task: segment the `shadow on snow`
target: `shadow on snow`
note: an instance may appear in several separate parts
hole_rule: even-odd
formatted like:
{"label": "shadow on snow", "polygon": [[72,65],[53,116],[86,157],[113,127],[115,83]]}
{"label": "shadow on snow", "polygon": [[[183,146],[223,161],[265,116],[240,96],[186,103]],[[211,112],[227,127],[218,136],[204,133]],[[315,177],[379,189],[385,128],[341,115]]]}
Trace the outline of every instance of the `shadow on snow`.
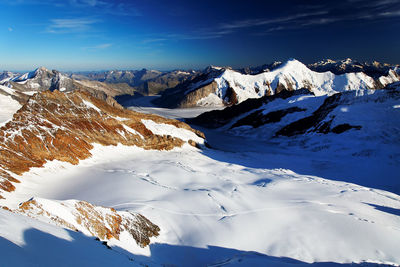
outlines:
{"label": "shadow on snow", "polygon": [[4,238],[0,237],[0,250],[3,253],[2,262],[6,266],[49,266],[131,266],[136,264],[144,266],[161,265],[166,266],[170,265],[185,266],[389,266],[370,263],[357,263],[342,264],[330,262],[308,263],[285,257],[276,257],[263,254],[215,246],[210,246],[203,248],[155,243],[150,245],[151,256],[134,255],[120,248],[114,247],[110,249],[105,245],[91,237],[85,236],[83,233],[66,230],[70,236],[70,241],[39,230],[34,228],[26,229],[23,235],[25,244],[21,246],[16,245]]}

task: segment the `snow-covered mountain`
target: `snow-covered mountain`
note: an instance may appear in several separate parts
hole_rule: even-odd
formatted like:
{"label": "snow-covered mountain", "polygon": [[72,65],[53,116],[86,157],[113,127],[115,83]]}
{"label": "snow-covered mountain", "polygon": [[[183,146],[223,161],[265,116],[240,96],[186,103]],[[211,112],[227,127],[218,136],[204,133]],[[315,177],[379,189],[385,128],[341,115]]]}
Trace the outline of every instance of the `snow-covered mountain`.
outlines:
{"label": "snow-covered mountain", "polygon": [[[0,210],[0,217],[4,220],[0,227],[1,234],[7,241],[3,253],[19,251],[21,260],[28,258],[38,245],[48,248],[52,259],[62,251],[68,254],[72,246],[77,248],[76,257],[91,248],[100,259],[113,252],[118,263],[121,255],[127,255],[136,264],[152,266],[222,266],[307,266],[311,263],[315,266],[379,266],[383,264],[400,264],[398,250],[400,239],[398,215],[400,207],[400,195],[370,187],[354,184],[353,175],[349,175],[351,168],[361,174],[373,161],[361,156],[340,156],[330,152],[327,156],[322,153],[308,154],[289,145],[278,152],[277,147],[257,139],[233,138],[227,135],[220,135],[212,142],[223,146],[224,150],[212,149],[177,148],[170,151],[147,150],[125,146],[106,146],[95,145],[91,157],[81,161],[78,165],[55,161],[49,162],[42,168],[34,168],[23,174],[15,192],[7,194],[0,204],[14,209],[33,195],[41,199],[83,199],[98,206],[112,207],[117,210],[141,214],[160,227],[159,236],[143,249],[130,245],[134,252],[122,251],[108,242],[112,250],[98,244],[104,251],[97,249],[93,238],[86,242],[80,233],[63,231],[48,224],[44,225],[29,218],[22,219],[15,214],[5,215]],[[387,163],[377,174],[367,174],[378,183],[385,179],[386,173],[381,171],[391,164]],[[30,262],[43,266],[52,266],[42,259],[43,252]],[[66,262],[76,261],[81,266],[89,256],[84,254],[79,262],[74,256]],[[324,178],[327,172],[332,176],[340,174],[342,181]],[[324,176],[314,175],[321,170],[327,171]],[[14,257],[6,258],[10,261],[17,261]],[[396,164],[391,167],[398,171]]]}
{"label": "snow-covered mountain", "polygon": [[237,71],[243,74],[248,74],[255,75],[264,72],[268,72],[273,70],[277,68],[282,65],[282,62],[280,61],[275,61],[269,64],[265,64],[260,66],[254,67],[249,67],[237,69]]}
{"label": "snow-covered mountain", "polygon": [[50,71],[44,67],[39,67],[33,71],[17,76],[9,80],[8,83],[10,87],[22,90],[30,91],[34,90],[39,91],[51,90],[70,91],[76,89],[73,84],[73,81],[65,75],[55,70]]}
{"label": "snow-covered mountain", "polygon": [[34,167],[40,167],[48,161],[56,160],[69,162],[76,165],[80,160],[91,156],[90,151],[93,147],[92,143],[99,143],[103,145],[115,145],[119,144],[132,145],[149,149],[164,149],[169,150],[187,143],[195,146],[204,142],[204,136],[200,131],[194,130],[184,123],[178,121],[165,119],[159,116],[142,114],[122,109],[117,103],[110,104],[85,92],[76,92],[66,93],[45,91],[32,96],[25,105],[14,114],[12,119],[0,128],[0,191],[13,191],[15,187],[12,183],[19,182],[15,175],[19,175]]}
{"label": "snow-covered mountain", "polygon": [[85,91],[99,98],[105,99],[109,96],[113,96],[125,94],[133,94],[134,89],[126,84],[112,84],[103,82],[87,80],[79,80],[71,78],[71,75],[65,74],[55,70],[51,71],[43,67],[40,67],[33,71],[25,73],[20,75],[12,74],[9,75],[10,77],[0,82],[0,85],[10,88],[19,94],[26,94],[30,95],[36,92],[45,91],[49,90],[50,91],[58,90],[62,92],[68,92],[80,90],[81,91]]}
{"label": "snow-covered mountain", "polygon": [[[235,104],[220,110],[215,110],[188,121],[216,129],[201,128],[202,132],[179,120],[124,109],[102,90],[43,91],[39,92],[0,86],[0,103],[10,103],[0,109],[0,174],[0,250],[4,256],[1,261],[4,266],[129,266],[310,266],[396,266],[400,264],[400,186],[398,176],[400,169],[400,85],[397,68],[390,69],[384,77],[373,78],[363,73],[350,73],[336,75],[331,72],[314,72],[298,61],[293,60],[256,75],[245,75],[227,68],[210,67],[204,72],[178,85],[179,90],[168,90],[174,101],[185,91],[189,97],[185,101],[204,104]],[[203,112],[203,108],[173,110],[138,106],[135,110],[182,119]],[[9,83],[28,84],[41,75],[45,81],[50,74],[27,74]],[[75,85],[104,82],[72,79]]]}
{"label": "snow-covered mountain", "polygon": [[20,75],[21,74],[11,72],[9,71],[2,71],[4,72],[0,73],[0,84],[4,83]]}
{"label": "snow-covered mountain", "polygon": [[[204,113],[188,122],[211,128],[218,128],[218,131],[228,132],[246,139],[250,138],[261,142],[276,143],[283,147],[296,147],[304,153],[320,151],[326,153],[338,154],[344,158],[349,157],[374,158],[378,161],[383,161],[396,165],[400,163],[400,133],[399,129],[400,121],[400,85],[392,88],[377,90],[360,90],[346,91],[330,95],[315,96],[307,90],[283,91],[278,94],[257,99],[249,99],[237,105]],[[395,192],[400,192],[400,183],[393,172],[388,171],[384,188],[389,189]]]}
{"label": "snow-covered mountain", "polygon": [[385,87],[388,84],[399,80],[399,75],[393,70],[386,76],[376,80],[362,72],[352,73],[347,73],[340,75],[336,75],[331,72],[317,72],[310,70],[307,66],[296,60],[292,59],[279,67],[269,72],[265,72],[255,75],[245,75],[230,69],[223,69],[209,73],[199,79],[195,79],[189,83],[182,84],[171,90],[165,92],[160,100],[160,104],[167,106],[192,107],[195,106],[219,106],[237,104],[242,102],[250,98],[259,98],[266,95],[273,95],[283,90],[296,90],[305,88],[317,95],[331,95],[335,93],[351,90],[377,89]]}
{"label": "snow-covered mountain", "polygon": [[334,60],[328,59],[307,65],[309,69],[319,72],[325,72],[329,71],[337,75],[354,72],[363,72],[369,76],[376,78],[387,75],[389,71],[395,67],[395,65],[384,63],[382,63],[375,61],[371,63],[365,62],[364,63],[347,58],[343,60]]}

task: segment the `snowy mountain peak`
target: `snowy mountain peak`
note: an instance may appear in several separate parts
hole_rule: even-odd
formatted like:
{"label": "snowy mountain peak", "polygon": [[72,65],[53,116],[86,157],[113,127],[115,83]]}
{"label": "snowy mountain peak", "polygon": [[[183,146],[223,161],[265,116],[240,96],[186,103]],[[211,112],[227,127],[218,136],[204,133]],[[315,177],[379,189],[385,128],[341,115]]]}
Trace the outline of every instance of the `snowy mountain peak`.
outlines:
{"label": "snowy mountain peak", "polygon": [[304,70],[306,69],[308,70],[307,66],[305,65],[301,62],[293,58],[292,58],[287,61],[287,62],[283,64],[275,70],[277,71],[279,70],[292,71],[296,70],[297,71],[300,69]]}
{"label": "snowy mountain peak", "polygon": [[[332,63],[318,63],[309,67],[295,59],[290,59],[285,63],[268,72],[261,72],[255,75],[247,74],[229,69],[223,69],[219,71],[210,72],[200,80],[196,79],[190,84],[188,84],[183,88],[176,87],[177,90],[185,90],[181,97],[176,97],[178,102],[169,106],[191,107],[196,106],[217,106],[232,105],[240,103],[250,98],[259,98],[264,96],[277,94],[283,90],[290,91],[301,89],[306,89],[319,96],[324,95],[330,95],[340,92],[351,90],[380,89],[383,88],[389,84],[400,80],[400,76],[394,71],[387,67],[383,69],[371,68],[371,64],[364,68],[363,65],[356,64],[351,58],[339,62],[329,61]],[[370,76],[363,72],[364,70],[368,72],[368,70],[375,74]],[[355,72],[348,72],[351,68]]]}
{"label": "snowy mountain peak", "polygon": [[50,72],[46,67],[42,66],[41,66],[34,70],[35,73],[46,72]]}
{"label": "snowy mountain peak", "polygon": [[35,76],[35,77],[37,76],[49,74],[58,73],[57,71],[51,71],[48,69],[42,66],[34,70]]}

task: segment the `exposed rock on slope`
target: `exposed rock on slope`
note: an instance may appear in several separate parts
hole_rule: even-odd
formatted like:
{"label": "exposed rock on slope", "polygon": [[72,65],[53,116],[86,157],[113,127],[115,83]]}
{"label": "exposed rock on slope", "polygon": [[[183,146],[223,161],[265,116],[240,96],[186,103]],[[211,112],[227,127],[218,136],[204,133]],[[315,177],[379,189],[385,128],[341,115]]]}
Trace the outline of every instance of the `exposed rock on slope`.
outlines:
{"label": "exposed rock on slope", "polygon": [[34,92],[24,92],[17,90],[12,89],[8,87],[0,85],[0,94],[5,96],[9,97],[18,102],[22,105],[26,103],[29,98],[33,93]]}
{"label": "exposed rock on slope", "polygon": [[2,71],[4,72],[0,73],[0,84],[8,81],[11,79],[16,77],[20,75],[9,71]]}
{"label": "exposed rock on slope", "polygon": [[55,70],[51,71],[43,67],[41,67],[33,71],[13,78],[8,81],[8,85],[13,88],[22,91],[36,91],[55,90],[68,91],[77,89],[73,82],[74,81],[61,73]]}
{"label": "exposed rock on slope", "polygon": [[[92,143],[98,143],[102,145],[133,145],[147,149],[169,150],[181,146],[185,143],[203,143],[204,135],[199,131],[193,129],[185,123],[160,117],[155,115],[138,113],[133,111],[125,110],[115,102],[111,105],[104,101],[93,96],[86,92],[77,92],[66,93],[45,91],[34,95],[28,101],[13,117],[7,124],[0,128],[0,188],[5,191],[11,191],[15,189],[11,182],[18,182],[12,175],[19,175],[33,167],[40,167],[48,161],[58,160],[76,164],[81,160],[91,156],[90,151],[93,147]],[[152,130],[146,128],[151,126]]]}
{"label": "exposed rock on slope", "polygon": [[178,71],[180,70],[164,72],[153,70],[141,69],[143,70],[131,70],[119,71],[115,70],[111,71],[95,73],[89,73],[85,76],[90,79],[108,83],[113,84],[121,83],[125,83],[133,87],[138,92],[145,95],[155,95],[168,88],[172,88],[176,86],[180,83],[193,78],[197,73],[193,71]]}
{"label": "exposed rock on slope", "polygon": [[316,95],[330,95],[340,92],[352,90],[379,89],[383,88],[389,84],[400,80],[400,77],[395,70],[390,70],[386,76],[382,76],[377,80],[361,72],[336,75],[329,71],[323,73],[312,71],[299,61],[293,59],[273,70],[269,72],[265,72],[255,75],[247,75],[228,69],[222,69],[200,76],[188,83],[179,84],[176,88],[164,92],[159,104],[170,107],[216,106],[227,106],[240,103],[250,98],[257,98],[278,93],[283,90],[289,91],[303,89],[308,89]]}
{"label": "exposed rock on slope", "polygon": [[10,78],[2,80],[2,83],[8,87],[20,93],[30,92],[45,91],[49,90],[51,91],[58,90],[64,92],[74,91],[77,90],[86,91],[96,96],[103,94],[111,96],[114,96],[122,94],[133,94],[134,89],[127,84],[123,83],[109,83],[86,80],[76,80],[63,73],[54,70],[50,71],[42,66],[34,71],[17,76],[9,74]]}
{"label": "exposed rock on slope", "polygon": [[[237,127],[240,125],[250,125],[254,126],[264,120],[262,115],[255,116],[255,113],[259,113],[259,108],[277,99],[286,99],[293,96],[300,95],[313,95],[307,89],[301,89],[303,90],[291,91],[284,90],[274,95],[261,97],[262,98],[249,99],[237,105],[229,106],[222,110],[215,110],[203,113],[198,116],[194,118],[188,119],[186,121],[194,124],[203,126],[209,128],[216,128],[221,127],[229,123],[236,118],[243,118],[238,120],[235,124],[233,124],[232,128]],[[246,116],[242,115],[246,114]]]}
{"label": "exposed rock on slope", "polygon": [[348,58],[344,60],[334,60],[328,59],[307,65],[309,69],[319,72],[325,72],[329,71],[337,75],[354,72],[362,72],[376,79],[382,76],[388,75],[389,71],[396,66],[386,63],[382,63],[375,61],[372,63],[366,63],[368,62],[362,63]]}
{"label": "exposed rock on slope", "polygon": [[87,202],[75,200],[59,201],[50,200],[38,198],[33,198],[28,201],[21,203],[18,209],[14,211],[45,222],[53,224],[89,235],[97,237],[101,240],[106,240],[115,239],[121,241],[126,241],[120,239],[134,239],[140,247],[146,247],[150,242],[150,238],[159,235],[160,228],[142,215],[129,212],[120,211],[110,208],[95,206]]}
{"label": "exposed rock on slope", "polygon": [[[213,93],[217,90],[216,83],[213,81],[224,72],[224,69],[213,67],[208,67],[201,73],[177,85],[176,87],[167,89],[162,93],[160,98],[156,101],[158,105],[165,107],[169,107],[173,108],[178,107],[187,107],[196,106],[199,99],[206,99],[210,94],[213,98]],[[215,98],[219,100],[216,95]],[[210,98],[209,101],[213,101]]]}
{"label": "exposed rock on slope", "polygon": [[[329,96],[314,96],[310,94],[300,94],[301,90],[295,91],[284,91],[276,95],[268,96],[258,99],[249,99],[237,105],[228,107],[223,110],[216,110],[204,113],[195,118],[188,120],[188,122],[211,128],[219,128],[241,136],[254,137],[264,140],[285,140],[298,145],[310,143],[309,148],[320,142],[326,145],[330,142],[337,144],[341,143],[348,148],[350,143],[363,143],[365,144],[349,146],[354,150],[363,150],[367,145],[377,148],[383,148],[390,144],[389,149],[400,143],[400,139],[398,125],[400,125],[400,87],[396,88],[377,90],[346,91]],[[398,153],[396,152],[393,157],[398,157]],[[341,137],[336,138],[339,133]]]}

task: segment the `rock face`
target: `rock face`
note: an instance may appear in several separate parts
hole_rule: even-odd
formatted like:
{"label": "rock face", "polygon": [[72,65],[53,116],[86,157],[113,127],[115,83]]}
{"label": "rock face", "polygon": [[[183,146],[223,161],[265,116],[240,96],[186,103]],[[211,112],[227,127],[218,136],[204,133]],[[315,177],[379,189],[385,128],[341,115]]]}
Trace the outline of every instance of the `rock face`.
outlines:
{"label": "rock face", "polygon": [[64,91],[69,90],[73,90],[77,89],[74,84],[72,79],[55,70],[50,71],[43,67],[41,67],[33,71],[20,75],[9,80],[7,85],[15,89],[22,91],[33,91],[58,90]]}
{"label": "rock face", "polygon": [[178,71],[180,70],[164,72],[153,70],[141,69],[143,70],[130,70],[118,71],[116,70],[112,71],[93,73],[89,73],[85,76],[90,79],[111,84],[125,83],[132,87],[141,94],[146,95],[154,95],[159,93],[168,88],[172,88],[185,81],[192,79],[197,73],[193,71]]}
{"label": "rock face", "polygon": [[[400,144],[400,138],[398,128],[400,121],[400,105],[398,105],[400,98],[400,84],[398,87],[379,90],[349,91],[337,93],[329,96],[315,96],[306,90],[288,91],[283,91],[275,95],[267,96],[257,99],[249,99],[237,105],[231,106],[221,110],[216,110],[204,113],[187,121],[191,123],[210,128],[219,128],[237,135],[275,142],[289,141],[307,147],[316,147],[316,144],[329,142],[349,147],[349,143],[363,142],[373,144],[380,148],[390,144],[395,145]],[[362,150],[365,145],[354,145],[353,150]],[[397,157],[397,151],[392,157]]]}
{"label": "rock face", "polygon": [[86,91],[96,96],[100,94],[108,95],[113,97],[117,95],[126,94],[133,94],[134,89],[125,83],[110,83],[86,80],[77,80],[72,78],[68,75],[54,70],[50,71],[42,66],[34,71],[20,75],[16,75],[8,73],[9,78],[6,78],[0,81],[0,83],[12,89],[20,94],[27,92],[50,91],[58,90],[64,92],[68,92],[77,90]]}
{"label": "rock face", "polygon": [[31,94],[30,93],[26,93],[21,91],[12,89],[8,87],[0,85],[0,95],[2,95],[10,97],[18,102],[22,105],[26,103],[29,98]]}
{"label": "rock face", "polygon": [[[273,114],[265,115],[258,109],[264,105],[275,100],[284,99],[298,95],[313,95],[308,90],[304,89],[302,90],[290,91],[284,90],[274,95],[261,97],[262,98],[249,99],[239,104],[230,106],[222,110],[215,110],[203,113],[196,117],[186,120],[187,122],[209,128],[217,128],[228,124],[236,118],[240,118],[230,127],[232,128],[247,125],[254,127],[257,127],[274,120],[271,116],[275,116]],[[295,112],[302,109],[299,108],[294,110],[282,111],[285,115],[288,113]]]}
{"label": "rock face", "polygon": [[[260,98],[268,95],[272,95],[284,90],[289,91],[303,89],[307,89],[318,96],[325,95],[332,95],[336,93],[352,90],[379,89],[385,88],[387,85],[400,80],[400,77],[394,69],[390,69],[390,66],[382,67],[382,72],[377,72],[378,74],[373,76],[369,76],[362,72],[341,72],[337,75],[329,71],[319,72],[314,71],[297,60],[292,59],[284,64],[280,64],[273,65],[274,69],[271,71],[262,72],[254,75],[245,75],[239,72],[229,69],[219,69],[197,77],[189,82],[183,83],[172,89],[165,91],[159,101],[162,106],[173,107],[214,106],[227,106],[240,103],[250,98]],[[365,69],[351,69],[356,71]],[[320,71],[320,68],[314,67]],[[380,73],[385,75],[377,75]]]}
{"label": "rock face", "polygon": [[159,98],[155,103],[163,107],[172,108],[182,107],[180,108],[188,107],[197,106],[197,102],[201,99],[203,99],[215,92],[218,88],[218,87],[214,79],[220,76],[224,71],[224,69],[212,67],[208,67],[201,73],[199,73],[192,78],[182,82],[176,86],[172,88],[167,89],[162,92],[160,99]]}
{"label": "rock face", "polygon": [[329,71],[337,75],[354,72],[362,72],[376,79],[382,76],[388,75],[390,70],[396,66],[390,64],[382,63],[374,61],[373,63],[366,63],[368,62],[362,63],[348,58],[343,60],[334,60],[328,59],[307,65],[309,69],[319,72],[325,72]]}
{"label": "rock face", "polygon": [[[109,97],[108,102],[97,98],[86,92],[73,92],[67,93],[46,91],[34,94],[18,112],[14,114],[13,119],[0,128],[0,188],[4,191],[11,191],[15,189],[11,182],[19,182],[12,176],[21,174],[33,167],[40,167],[48,161],[57,160],[76,164],[81,160],[91,156],[90,151],[93,147],[93,143],[104,145],[114,145],[121,144],[131,146],[136,146],[147,149],[169,150],[176,147],[180,147],[191,139],[198,143],[202,143],[204,136],[201,132],[193,129],[185,123],[160,117],[155,115],[138,113],[124,109]],[[151,121],[155,125],[161,127],[168,124],[175,134],[163,133],[154,133],[146,127],[143,121],[147,123]],[[185,136],[184,141],[181,136]]]}
{"label": "rock face", "polygon": [[18,213],[49,223],[75,231],[79,231],[87,235],[96,237],[102,240],[107,241],[113,239],[121,241],[126,241],[120,239],[134,239],[140,247],[144,247],[148,245],[151,237],[155,237],[159,235],[160,228],[154,224],[141,214],[119,211],[112,208],[108,208],[99,206],[95,206],[87,202],[75,200],[57,201],[39,198],[33,198],[25,202],[21,203],[18,209],[13,211]]}
{"label": "rock face", "polygon": [[0,84],[8,81],[11,79],[16,77],[20,75],[17,74],[9,71],[4,71],[0,73]]}

